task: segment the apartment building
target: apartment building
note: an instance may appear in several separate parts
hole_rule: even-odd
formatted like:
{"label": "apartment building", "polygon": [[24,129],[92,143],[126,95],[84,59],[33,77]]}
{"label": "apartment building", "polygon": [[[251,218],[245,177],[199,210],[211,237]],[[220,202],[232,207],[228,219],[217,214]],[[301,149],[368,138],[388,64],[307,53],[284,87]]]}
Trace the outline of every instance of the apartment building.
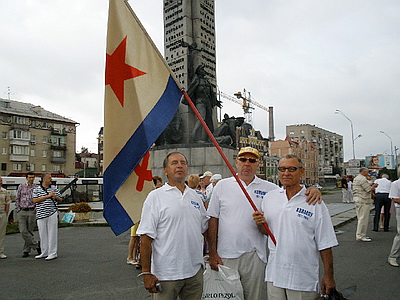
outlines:
{"label": "apartment building", "polygon": [[286,134],[290,139],[291,141],[300,142],[305,141],[312,142],[318,150],[318,166],[320,174],[320,177],[324,177],[329,178],[329,176],[334,176],[341,173],[341,170],[343,166],[344,157],[343,148],[343,136],[318,127],[314,125],[306,124],[300,124],[296,125],[290,125],[286,126]]}
{"label": "apartment building", "polygon": [[45,172],[49,172],[55,177],[62,177],[74,174],[75,168],[76,128],[78,123],[72,120],[46,110],[41,107],[28,103],[5,99],[0,99],[0,130],[1,134],[0,145],[1,152],[0,159],[0,175],[5,176],[23,176],[28,172],[32,172],[38,174]]}

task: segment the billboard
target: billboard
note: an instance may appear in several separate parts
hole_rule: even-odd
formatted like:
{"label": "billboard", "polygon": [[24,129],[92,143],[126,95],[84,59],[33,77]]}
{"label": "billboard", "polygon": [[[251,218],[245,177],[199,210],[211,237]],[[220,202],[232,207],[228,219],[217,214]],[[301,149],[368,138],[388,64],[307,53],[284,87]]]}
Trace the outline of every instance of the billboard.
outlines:
{"label": "billboard", "polygon": [[370,169],[381,169],[386,167],[388,169],[394,169],[394,156],[392,155],[378,155],[374,156],[366,156],[366,167]]}

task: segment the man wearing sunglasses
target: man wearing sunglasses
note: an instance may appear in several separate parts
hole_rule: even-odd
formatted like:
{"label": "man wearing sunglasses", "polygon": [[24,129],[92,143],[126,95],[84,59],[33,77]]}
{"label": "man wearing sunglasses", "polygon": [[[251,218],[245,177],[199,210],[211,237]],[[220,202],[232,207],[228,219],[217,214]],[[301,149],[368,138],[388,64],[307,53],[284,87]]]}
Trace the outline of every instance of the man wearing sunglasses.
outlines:
{"label": "man wearing sunglasses", "polygon": [[319,282],[319,256],[321,256],[324,268],[324,275],[322,279],[321,290],[323,294],[329,295],[331,290],[335,289],[335,282],[333,272],[333,263],[332,248],[338,244],[329,213],[325,204],[310,206],[306,204],[306,188],[300,185],[304,170],[301,159],[294,155],[286,155],[280,160],[278,170],[283,189],[274,190],[266,195],[261,204],[261,211],[253,213],[253,218],[259,229],[264,235],[268,234],[262,224],[267,222],[276,239],[276,246],[269,238],[268,242],[269,254],[265,275],[269,300],[317,299]]}
{"label": "man wearing sunglasses", "polygon": [[[223,264],[239,272],[246,300],[266,299],[266,285],[264,281],[265,266],[267,261],[266,250],[266,236],[259,231],[252,218],[253,210],[234,177],[220,180],[214,188],[207,213],[210,218],[209,223],[209,255],[211,269],[218,270],[218,264]],[[255,204],[259,208],[264,197],[273,190],[280,188],[276,185],[256,176],[257,170],[260,164],[260,156],[258,150],[251,147],[240,148],[236,161],[237,174]],[[321,198],[321,193],[314,187],[306,192],[310,194],[307,200],[314,203]]]}

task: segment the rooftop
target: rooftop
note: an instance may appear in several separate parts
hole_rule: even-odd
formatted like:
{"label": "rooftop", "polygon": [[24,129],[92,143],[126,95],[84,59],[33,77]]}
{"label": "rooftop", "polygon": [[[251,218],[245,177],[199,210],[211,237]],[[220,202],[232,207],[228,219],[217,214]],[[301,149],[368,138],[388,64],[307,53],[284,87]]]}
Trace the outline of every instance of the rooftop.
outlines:
{"label": "rooftop", "polygon": [[62,116],[51,112],[44,109],[40,106],[35,105],[28,103],[5,99],[0,98],[0,113],[4,113],[23,116],[28,117],[32,117],[44,119],[48,119],[56,121],[66,122],[68,123],[79,124],[75,121]]}

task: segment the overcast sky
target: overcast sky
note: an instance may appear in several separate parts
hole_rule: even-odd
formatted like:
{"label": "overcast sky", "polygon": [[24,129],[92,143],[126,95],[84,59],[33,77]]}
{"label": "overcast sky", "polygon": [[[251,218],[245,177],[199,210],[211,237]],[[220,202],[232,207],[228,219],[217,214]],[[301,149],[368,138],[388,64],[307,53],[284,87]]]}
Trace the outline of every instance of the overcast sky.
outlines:
{"label": "overcast sky", "polygon": [[[350,121],[334,113],[337,108],[342,111],[353,121],[355,137],[362,134],[355,142],[357,158],[382,153],[390,154],[390,139],[379,131],[383,131],[392,138],[393,146],[400,146],[399,110],[400,102],[400,1],[352,0],[300,1],[286,0],[260,0],[246,1],[216,0],[217,74],[219,88],[228,95],[244,89],[250,91],[254,100],[267,107],[273,105],[275,114],[275,135],[277,139],[285,139],[285,125],[309,123],[344,136],[344,147],[345,160],[352,158]],[[97,134],[103,123],[104,71],[108,0],[0,0],[0,98],[8,98],[7,87],[11,87],[11,99],[34,104],[74,120],[80,124],[77,130],[77,150],[83,146],[97,152]],[[162,0],[130,0],[129,2],[163,54],[163,31]],[[267,112],[257,109],[253,112],[254,127],[268,137]],[[240,105],[224,101],[223,113],[240,116],[242,112]]]}

